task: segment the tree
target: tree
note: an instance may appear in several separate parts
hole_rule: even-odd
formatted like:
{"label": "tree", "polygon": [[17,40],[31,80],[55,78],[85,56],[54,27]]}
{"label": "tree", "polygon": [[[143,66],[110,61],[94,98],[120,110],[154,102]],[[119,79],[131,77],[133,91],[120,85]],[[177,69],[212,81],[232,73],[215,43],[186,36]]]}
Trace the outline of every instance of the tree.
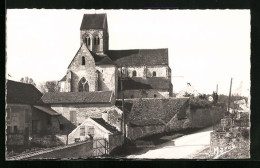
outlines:
{"label": "tree", "polygon": [[20,82],[34,85],[35,87],[36,85],[33,80],[33,79],[28,77],[27,75],[26,77],[22,77],[20,80]]}
{"label": "tree", "polygon": [[43,82],[39,84],[39,90],[44,93],[49,92],[59,92],[59,85],[58,81],[45,81],[47,82]]}

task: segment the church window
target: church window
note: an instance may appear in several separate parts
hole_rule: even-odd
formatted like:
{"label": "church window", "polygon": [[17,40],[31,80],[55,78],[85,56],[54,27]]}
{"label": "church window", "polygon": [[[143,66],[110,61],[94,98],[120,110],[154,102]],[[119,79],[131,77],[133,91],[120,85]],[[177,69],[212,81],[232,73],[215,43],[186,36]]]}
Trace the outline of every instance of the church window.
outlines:
{"label": "church window", "polygon": [[137,76],[137,72],[134,70],[132,74],[133,77]]}
{"label": "church window", "polygon": [[85,65],[85,58],[86,57],[82,56],[82,65]]}
{"label": "church window", "polygon": [[96,36],[94,42],[95,45],[99,45],[100,44],[100,40],[98,36]]}
{"label": "church window", "polygon": [[81,78],[80,82],[79,80],[78,91],[81,92],[88,92],[89,90],[89,85],[87,80],[83,77],[84,78]]}
{"label": "church window", "polygon": [[90,45],[90,37],[86,37],[85,40],[86,45]]}
{"label": "church window", "polygon": [[154,94],[154,98],[158,97],[156,96],[158,95]]}
{"label": "church window", "polygon": [[156,77],[156,73],[157,72],[153,71],[153,77]]}

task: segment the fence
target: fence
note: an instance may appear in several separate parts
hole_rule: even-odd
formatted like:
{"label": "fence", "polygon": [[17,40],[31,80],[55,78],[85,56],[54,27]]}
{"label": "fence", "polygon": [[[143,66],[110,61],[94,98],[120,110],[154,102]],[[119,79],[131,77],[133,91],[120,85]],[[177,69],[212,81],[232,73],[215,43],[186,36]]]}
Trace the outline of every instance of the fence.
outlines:
{"label": "fence", "polygon": [[109,153],[109,144],[107,140],[103,138],[99,138],[97,139],[93,139],[93,155],[91,156],[96,157],[106,155],[110,154]]}

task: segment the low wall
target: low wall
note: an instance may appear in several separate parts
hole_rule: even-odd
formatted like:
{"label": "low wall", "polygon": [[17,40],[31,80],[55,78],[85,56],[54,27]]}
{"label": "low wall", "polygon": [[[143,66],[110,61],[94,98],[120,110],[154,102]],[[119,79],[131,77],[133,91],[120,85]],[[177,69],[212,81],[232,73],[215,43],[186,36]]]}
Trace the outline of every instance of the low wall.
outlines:
{"label": "low wall", "polygon": [[32,138],[31,143],[35,143],[34,144],[46,147],[53,147],[58,146],[65,145],[67,140],[67,136],[65,135],[33,135]]}
{"label": "low wall", "polygon": [[113,151],[114,149],[123,145],[123,135],[121,134],[117,134],[119,135],[109,135],[109,153]]}
{"label": "low wall", "polygon": [[150,126],[134,127],[127,126],[127,138],[131,140],[133,140],[144,137],[151,135],[157,134],[161,133],[165,131],[165,125],[154,125]]}
{"label": "low wall", "polygon": [[34,156],[25,159],[85,159],[91,157],[93,152],[92,150],[93,148],[93,141],[89,141],[87,142],[80,143],[78,144],[74,144],[70,146],[66,146],[65,148],[61,149],[53,149],[52,151]]}

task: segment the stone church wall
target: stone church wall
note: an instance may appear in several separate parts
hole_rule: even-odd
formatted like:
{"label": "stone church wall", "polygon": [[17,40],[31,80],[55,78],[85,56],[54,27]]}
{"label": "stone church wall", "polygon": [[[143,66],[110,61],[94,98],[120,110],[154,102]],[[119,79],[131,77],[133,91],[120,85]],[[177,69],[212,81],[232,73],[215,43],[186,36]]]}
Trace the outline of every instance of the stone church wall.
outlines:
{"label": "stone church wall", "polygon": [[[152,89],[148,89],[146,90],[125,90],[124,93],[124,98],[142,98],[140,97],[145,98],[154,98],[155,94],[156,96],[156,98],[169,98],[169,91],[164,90]],[[120,90],[118,93],[118,98],[120,99],[122,96]]]}
{"label": "stone church wall", "polygon": [[156,72],[156,77],[164,77],[168,78],[168,73],[167,75],[168,67],[169,66],[147,66],[147,77],[153,77],[153,72]]}
{"label": "stone church wall", "polygon": [[98,72],[98,80],[99,86],[98,91],[112,91],[116,94],[114,95],[118,94],[116,93],[117,89],[116,85],[117,81],[116,68],[114,65],[98,65],[100,66],[96,66],[96,68]]}
{"label": "stone church wall", "polygon": [[[71,91],[73,92],[77,92],[80,79],[83,77],[85,77],[88,82],[89,87],[89,91],[95,91],[96,83],[96,74],[95,63],[93,58],[87,49],[86,48],[84,44],[82,47],[77,54],[77,55],[73,60],[70,66],[69,65],[69,70],[72,71],[71,78]],[[85,58],[85,65],[82,65],[82,56],[86,57]]]}

